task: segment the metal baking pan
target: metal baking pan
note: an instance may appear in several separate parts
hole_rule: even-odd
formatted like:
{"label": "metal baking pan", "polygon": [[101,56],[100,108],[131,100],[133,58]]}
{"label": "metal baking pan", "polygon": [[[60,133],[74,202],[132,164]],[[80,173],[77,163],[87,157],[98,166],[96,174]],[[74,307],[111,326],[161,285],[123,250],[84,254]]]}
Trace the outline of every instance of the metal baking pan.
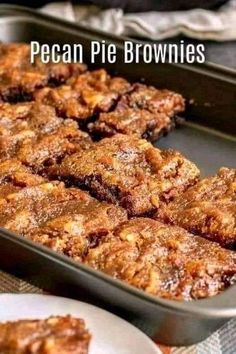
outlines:
{"label": "metal baking pan", "polygon": [[[116,44],[119,52],[117,64],[106,66],[109,71],[116,72],[133,81],[143,79],[146,83],[175,90],[181,93],[188,99],[194,99],[194,104],[189,106],[187,113],[188,122],[184,124],[166,137],[161,139],[156,145],[163,148],[176,148],[200,166],[203,176],[215,173],[220,166],[236,167],[236,74],[232,71],[209,64],[199,66],[160,64],[139,64],[125,65],[121,62],[124,38],[109,36],[100,32],[91,30],[43,15],[28,9],[12,6],[0,5],[0,40],[8,42],[16,41],[25,42],[36,40],[42,43],[82,43],[88,59],[91,40],[105,40]],[[140,326],[153,338],[157,339],[161,343],[172,345],[189,345],[203,340],[231,318],[236,317],[236,286],[232,287],[221,294],[210,299],[187,302],[169,301],[149,295],[137,289],[81,264],[76,263],[70,259],[24,239],[1,228],[0,233],[0,264],[1,268],[33,282],[51,291],[92,302],[106,308],[126,318]]]}

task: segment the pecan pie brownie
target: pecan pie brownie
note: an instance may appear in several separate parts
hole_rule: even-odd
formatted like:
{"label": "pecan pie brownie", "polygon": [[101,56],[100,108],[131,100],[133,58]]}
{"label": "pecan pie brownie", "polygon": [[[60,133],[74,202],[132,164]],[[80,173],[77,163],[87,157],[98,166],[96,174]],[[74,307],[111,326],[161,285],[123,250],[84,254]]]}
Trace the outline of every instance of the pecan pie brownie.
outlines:
{"label": "pecan pie brownie", "polygon": [[147,138],[153,141],[169,131],[173,127],[176,114],[184,111],[185,105],[183,97],[177,93],[166,90],[159,90],[153,87],[139,84],[134,84],[129,92],[122,96],[115,109],[108,113],[101,113],[95,122],[89,124],[89,129],[91,133],[100,137],[111,136],[117,133],[128,134],[135,134],[140,137]]}
{"label": "pecan pie brownie", "polygon": [[56,88],[45,88],[36,92],[34,95],[35,100],[45,104],[51,105],[55,107],[59,115],[64,117],[76,119],[80,122],[86,121],[92,118],[99,112],[106,112],[111,109],[121,95],[130,89],[130,84],[125,79],[118,77],[111,77],[105,70],[101,69],[96,71],[88,72],[74,77],[68,80],[66,84]]}
{"label": "pecan pie brownie", "polygon": [[90,339],[91,341],[91,336],[86,327],[84,320],[68,316],[53,316],[46,319],[34,320],[20,320],[13,322],[0,323],[0,353],[3,354],[88,354]]}
{"label": "pecan pie brownie", "polygon": [[64,159],[59,165],[48,170],[53,177],[57,176],[63,180],[69,185],[77,185],[87,189],[98,199],[121,205],[128,211],[129,215],[145,215],[150,214],[158,210],[161,204],[168,202],[181,193],[190,186],[196,183],[199,177],[199,171],[195,165],[182,156],[179,152],[170,150],[162,151],[154,147],[145,140],[139,139],[137,137],[118,134],[110,138],[106,138],[97,143],[92,144],[88,150],[80,151]]}
{"label": "pecan pie brownie", "polygon": [[138,218],[126,222],[120,225],[108,236],[101,239],[98,246],[89,250],[85,263],[114,277],[124,281],[155,296],[178,300],[189,300],[206,298],[217,294],[236,282],[236,256],[235,252],[223,249],[218,244],[190,234],[185,230],[179,227],[166,225],[151,219],[145,218]]}
{"label": "pecan pie brownie", "polygon": [[109,204],[103,202],[99,202],[81,191],[81,200],[76,200],[67,204],[60,216],[49,220],[41,227],[35,229],[25,237],[52,249],[55,251],[71,257],[77,261],[81,261],[90,248],[96,247],[100,240],[107,235],[109,231],[113,229],[121,222],[127,220],[127,216],[125,210],[119,207]]}
{"label": "pecan pie brownie", "polygon": [[5,197],[9,194],[13,193],[22,189],[26,187],[36,186],[45,182],[45,179],[37,175],[32,173],[30,169],[21,164],[21,162],[16,159],[10,159],[0,163],[0,199]]}
{"label": "pecan pie brownie", "polygon": [[78,128],[77,123],[71,120],[66,119],[57,130],[50,134],[45,134],[40,136],[36,139],[32,141],[27,139],[21,146],[17,152],[16,156],[20,161],[26,165],[31,167],[36,172],[46,172],[48,167],[57,163],[61,161],[64,157],[72,154],[79,150],[88,148],[91,144],[91,140],[88,134],[82,131]]}
{"label": "pecan pie brownie", "polygon": [[78,75],[86,70],[86,66],[83,64],[67,64],[61,63],[55,64],[53,63],[43,64],[38,57],[33,64],[30,61],[30,46],[26,44],[14,43],[6,44],[2,43],[0,46],[0,98],[4,101],[14,102],[31,99],[34,90],[51,84],[56,85],[63,83],[70,77],[77,74]]}
{"label": "pecan pie brownie", "polygon": [[165,222],[172,224],[178,225],[195,234],[197,234],[216,242],[225,247],[236,248],[236,169],[221,168],[217,175],[202,180],[193,187],[181,195],[161,211],[156,217],[159,218]]}
{"label": "pecan pie brownie", "polygon": [[59,126],[65,124],[62,118],[57,117],[55,111],[52,107],[35,103],[28,103],[8,104],[10,103],[0,103],[0,159],[2,160],[14,156],[22,143],[26,141],[29,142],[44,134],[48,134],[56,130]]}
{"label": "pecan pie brownie", "polygon": [[[85,252],[88,245],[95,245],[98,239],[106,234],[121,222],[127,219],[126,211],[119,207],[97,201],[85,192],[75,188],[65,188],[63,183],[57,182],[46,182],[33,187],[27,187],[15,191],[11,191],[0,199],[0,225],[12,231],[17,232],[25,236],[48,246],[56,250],[75,257]],[[76,250],[81,244],[81,249],[75,254]],[[76,249],[73,255],[73,249]]]}
{"label": "pecan pie brownie", "polygon": [[27,187],[6,195],[4,198],[0,199],[0,226],[23,235],[33,228],[44,223],[49,219],[59,214],[70,200],[75,200],[80,193],[77,189],[68,189],[64,188],[64,184],[59,182],[46,182],[35,186]]}
{"label": "pecan pie brownie", "polygon": [[37,171],[43,168],[45,164],[48,165],[61,158],[66,154],[70,154],[76,151],[83,146],[85,147],[91,141],[88,134],[79,130],[77,123],[69,119],[64,119],[57,116],[54,108],[47,105],[40,104],[33,102],[12,104],[6,103],[0,103],[0,161],[15,156],[20,160],[27,165],[34,167]]}

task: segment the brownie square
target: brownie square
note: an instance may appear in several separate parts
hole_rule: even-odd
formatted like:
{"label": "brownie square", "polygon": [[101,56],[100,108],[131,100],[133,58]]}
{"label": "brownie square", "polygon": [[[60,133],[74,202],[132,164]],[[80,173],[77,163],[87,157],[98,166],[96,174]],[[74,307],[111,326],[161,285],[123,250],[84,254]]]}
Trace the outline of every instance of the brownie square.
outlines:
{"label": "brownie square", "polygon": [[[54,182],[48,182],[11,191],[0,199],[0,225],[10,230],[26,236],[65,254],[73,256],[77,258],[86,251],[87,247],[96,245],[98,239],[105,235],[119,223],[127,219],[127,215],[125,210],[119,207],[97,201],[87,193],[76,188],[65,188],[63,183],[56,181]],[[77,245],[84,246],[75,254]]]}
{"label": "brownie square", "polygon": [[66,85],[55,88],[45,88],[36,92],[34,95],[35,100],[42,103],[51,105],[55,107],[59,115],[68,118],[72,118],[77,120],[82,124],[87,121],[94,118],[94,116],[100,112],[105,112],[109,111],[121,95],[125,93],[130,88],[130,84],[125,79],[118,77],[112,77],[104,70],[102,69],[97,71],[87,72],[81,75],[75,76],[67,81]]}
{"label": "brownie square", "polygon": [[81,200],[77,200],[67,203],[60,215],[47,221],[43,226],[35,229],[26,236],[27,238],[40,244],[48,247],[57,252],[61,253],[70,257],[77,261],[81,261],[87,253],[89,249],[96,247],[100,240],[104,237],[121,222],[127,220],[127,216],[125,210],[116,206],[95,200],[91,197],[83,197],[84,192],[80,192],[82,197]]}
{"label": "brownie square", "polygon": [[151,219],[145,218],[138,218],[126,222],[120,225],[106,237],[102,239],[97,247],[89,250],[85,263],[116,278],[124,281],[131,285],[143,290],[152,295],[173,300],[186,300],[186,301],[214,296],[227,288],[236,282],[236,256],[235,252],[223,249],[215,243],[189,233],[185,230],[179,227],[166,225]]}
{"label": "brownie square", "polygon": [[36,103],[28,103],[8,104],[10,103],[0,103],[0,159],[2,160],[14,156],[19,148],[25,141],[29,142],[44,134],[48,134],[56,130],[59,126],[65,124],[62,118],[57,117],[55,111],[52,107],[38,104]]}
{"label": "brownie square", "polygon": [[15,102],[29,100],[32,98],[32,94],[37,88],[41,88],[48,85],[58,85],[63,83],[71,76],[80,74],[86,70],[86,66],[83,64],[68,64],[60,63],[56,64],[52,63],[44,64],[41,62],[39,57],[37,57],[34,63],[30,63],[30,45],[19,43],[13,43],[9,44],[0,44],[0,99],[4,101]]}
{"label": "brownie square", "polygon": [[153,87],[139,84],[134,84],[129,92],[122,96],[115,109],[108,113],[101,113],[95,122],[89,124],[89,131],[94,135],[100,137],[112,136],[117,133],[128,134],[135,134],[139,136],[153,141],[168,133],[175,123],[174,119],[177,114],[183,112],[185,107],[185,103],[183,97],[177,93],[166,90],[159,90]]}
{"label": "brownie square", "polygon": [[91,143],[91,139],[87,133],[83,132],[78,128],[77,123],[68,119],[63,121],[63,122],[59,128],[50,134],[44,134],[39,136],[33,140],[26,140],[20,147],[15,156],[24,164],[32,168],[35,172],[39,173],[46,173],[48,168],[52,165],[60,162],[65,156],[70,155],[81,149],[85,149],[89,147]]}
{"label": "brownie square", "polygon": [[30,169],[22,165],[21,162],[15,159],[10,159],[0,163],[0,200],[8,195],[16,192],[26,187],[36,186],[45,182],[45,179],[42,177],[32,173]]}
{"label": "brownie square", "polygon": [[34,320],[20,320],[13,322],[0,323],[0,353],[34,354],[38,353],[51,354],[88,354],[89,344],[92,337],[86,327],[84,320],[68,316],[53,316],[46,319]]}
{"label": "brownie square", "polygon": [[106,138],[97,143],[92,144],[88,150],[82,150],[68,157],[65,157],[59,165],[49,169],[49,173],[54,177],[56,176],[65,181],[69,185],[73,185],[80,186],[87,189],[90,193],[100,200],[104,200],[121,206],[125,208],[131,216],[140,215],[149,215],[157,211],[163,203],[167,203],[180,194],[189,187],[197,182],[199,175],[199,171],[196,166],[185,158],[179,152],[171,150],[162,151],[154,147],[145,140],[139,139],[134,136],[128,136],[118,134],[110,138]]}
{"label": "brownie square", "polygon": [[179,94],[175,92],[165,89],[159,90],[152,86],[148,86],[141,84],[137,83],[133,85],[133,86],[129,93],[122,97],[121,104],[129,106],[130,108],[134,108],[145,109],[153,113],[162,113],[170,117],[172,117],[176,114],[183,111],[185,107],[185,101],[183,97]]}
{"label": "brownie square", "polygon": [[55,217],[61,213],[70,201],[81,199],[80,191],[76,189],[68,189],[64,188],[64,184],[59,182],[47,182],[34,186],[26,187],[12,193],[6,195],[4,198],[0,199],[0,226],[17,233],[24,235],[34,228],[44,223],[51,218]]}
{"label": "brownie square", "polygon": [[217,242],[224,247],[227,247],[236,249],[236,169],[221,168],[217,175],[202,180],[194,186],[181,195],[166,207],[162,209],[156,217],[168,223],[181,226],[191,232],[202,236],[210,240]]}

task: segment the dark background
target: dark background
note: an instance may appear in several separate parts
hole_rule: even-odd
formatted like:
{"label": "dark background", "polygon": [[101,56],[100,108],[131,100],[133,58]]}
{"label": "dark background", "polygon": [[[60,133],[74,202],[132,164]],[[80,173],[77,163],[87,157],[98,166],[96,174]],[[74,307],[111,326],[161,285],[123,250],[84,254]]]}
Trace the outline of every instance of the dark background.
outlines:
{"label": "dark background", "polygon": [[[122,8],[126,11],[134,12],[139,11],[150,11],[154,10],[163,11],[169,11],[184,10],[199,7],[207,9],[211,8],[215,8],[228,1],[226,0],[82,0],[73,0],[70,2],[77,3],[88,3],[97,5],[106,8]],[[32,1],[26,0],[22,0],[18,1],[14,0],[5,1],[5,3],[36,7],[42,6],[50,1],[47,0],[36,0]]]}

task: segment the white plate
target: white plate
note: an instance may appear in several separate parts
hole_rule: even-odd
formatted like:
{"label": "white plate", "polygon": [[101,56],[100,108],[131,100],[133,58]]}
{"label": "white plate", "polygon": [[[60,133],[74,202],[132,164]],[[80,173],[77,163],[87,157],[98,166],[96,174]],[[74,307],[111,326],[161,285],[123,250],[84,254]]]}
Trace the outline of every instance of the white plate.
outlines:
{"label": "white plate", "polygon": [[2,294],[0,297],[0,321],[5,321],[23,319],[34,319],[45,318],[52,315],[65,315],[69,314],[73,316],[79,317],[84,319],[88,328],[92,334],[92,339],[89,354],[162,354],[157,347],[147,336],[138,329],[124,320],[106,311],[86,303],[78,301],[60,297],[44,295],[20,294]]}

